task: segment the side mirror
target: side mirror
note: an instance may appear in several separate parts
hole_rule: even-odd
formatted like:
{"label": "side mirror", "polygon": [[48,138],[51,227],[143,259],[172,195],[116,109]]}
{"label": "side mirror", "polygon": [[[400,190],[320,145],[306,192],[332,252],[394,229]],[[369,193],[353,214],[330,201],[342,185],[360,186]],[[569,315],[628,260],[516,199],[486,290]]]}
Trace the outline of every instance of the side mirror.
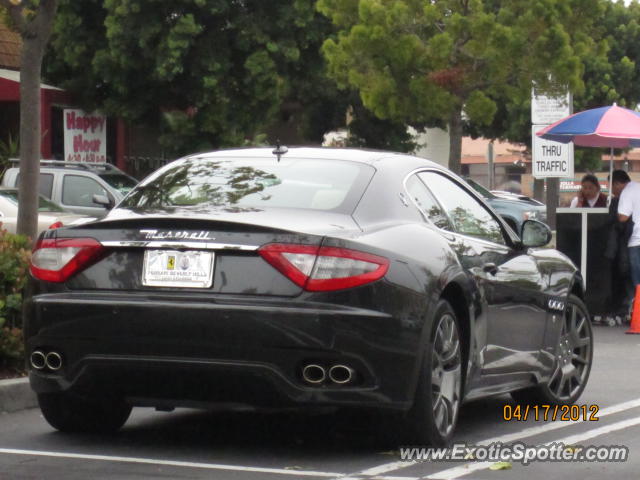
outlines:
{"label": "side mirror", "polygon": [[104,195],[96,194],[94,194],[92,198],[93,202],[94,203],[101,206],[105,207],[107,210],[111,210],[114,206],[114,204],[113,200],[108,197]]}
{"label": "side mirror", "polygon": [[546,246],[551,241],[552,233],[549,227],[544,223],[534,220],[526,220],[523,224],[521,228],[520,236],[522,240],[522,246],[529,248],[534,248]]}

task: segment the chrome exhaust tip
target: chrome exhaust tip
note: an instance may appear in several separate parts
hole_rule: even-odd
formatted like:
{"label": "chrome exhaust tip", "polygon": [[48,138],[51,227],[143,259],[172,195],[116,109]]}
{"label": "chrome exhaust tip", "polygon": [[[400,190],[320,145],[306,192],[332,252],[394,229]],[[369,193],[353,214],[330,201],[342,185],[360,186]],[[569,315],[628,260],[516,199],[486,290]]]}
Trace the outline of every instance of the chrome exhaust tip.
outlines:
{"label": "chrome exhaust tip", "polygon": [[51,370],[55,371],[59,370],[62,366],[62,358],[60,354],[54,351],[47,353],[45,362],[47,367]]}
{"label": "chrome exhaust tip", "polygon": [[31,354],[30,359],[30,364],[32,368],[38,370],[42,370],[46,365],[46,358],[44,353],[40,350],[36,350]]}
{"label": "chrome exhaust tip", "polygon": [[351,368],[345,365],[338,364],[331,367],[328,374],[331,381],[337,384],[345,384],[350,383],[353,379],[355,371]]}
{"label": "chrome exhaust tip", "polygon": [[302,375],[304,380],[308,383],[316,385],[322,383],[326,378],[326,373],[325,369],[321,366],[316,364],[309,364],[304,367],[302,371]]}

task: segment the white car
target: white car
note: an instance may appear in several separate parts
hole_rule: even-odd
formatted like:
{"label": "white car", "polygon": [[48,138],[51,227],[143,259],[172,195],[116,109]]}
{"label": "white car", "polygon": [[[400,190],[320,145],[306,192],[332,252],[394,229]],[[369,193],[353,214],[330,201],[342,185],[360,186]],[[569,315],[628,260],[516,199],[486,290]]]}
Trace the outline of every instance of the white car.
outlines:
{"label": "white car", "polygon": [[[96,218],[74,213],[64,209],[59,205],[39,195],[38,222],[38,234],[45,230],[70,225],[86,223]],[[1,227],[11,233],[16,233],[18,210],[18,190],[10,188],[0,188],[0,219]]]}

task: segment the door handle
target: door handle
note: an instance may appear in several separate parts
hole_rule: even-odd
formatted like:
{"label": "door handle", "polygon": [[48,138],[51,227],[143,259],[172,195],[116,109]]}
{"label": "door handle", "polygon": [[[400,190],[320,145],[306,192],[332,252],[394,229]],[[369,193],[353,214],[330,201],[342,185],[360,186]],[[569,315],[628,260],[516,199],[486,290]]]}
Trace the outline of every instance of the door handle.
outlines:
{"label": "door handle", "polygon": [[498,268],[495,263],[487,263],[482,268],[484,272],[489,273],[492,275],[496,275],[498,270]]}

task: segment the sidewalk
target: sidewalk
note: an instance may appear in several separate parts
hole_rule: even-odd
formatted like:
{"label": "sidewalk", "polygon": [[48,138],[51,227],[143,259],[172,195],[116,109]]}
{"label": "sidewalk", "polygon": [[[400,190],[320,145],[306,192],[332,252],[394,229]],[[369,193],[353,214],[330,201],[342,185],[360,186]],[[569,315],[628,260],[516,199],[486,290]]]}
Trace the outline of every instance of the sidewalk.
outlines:
{"label": "sidewalk", "polygon": [[13,412],[25,409],[37,407],[37,402],[35,394],[30,388],[28,378],[24,378],[0,380],[0,413],[6,413]]}

